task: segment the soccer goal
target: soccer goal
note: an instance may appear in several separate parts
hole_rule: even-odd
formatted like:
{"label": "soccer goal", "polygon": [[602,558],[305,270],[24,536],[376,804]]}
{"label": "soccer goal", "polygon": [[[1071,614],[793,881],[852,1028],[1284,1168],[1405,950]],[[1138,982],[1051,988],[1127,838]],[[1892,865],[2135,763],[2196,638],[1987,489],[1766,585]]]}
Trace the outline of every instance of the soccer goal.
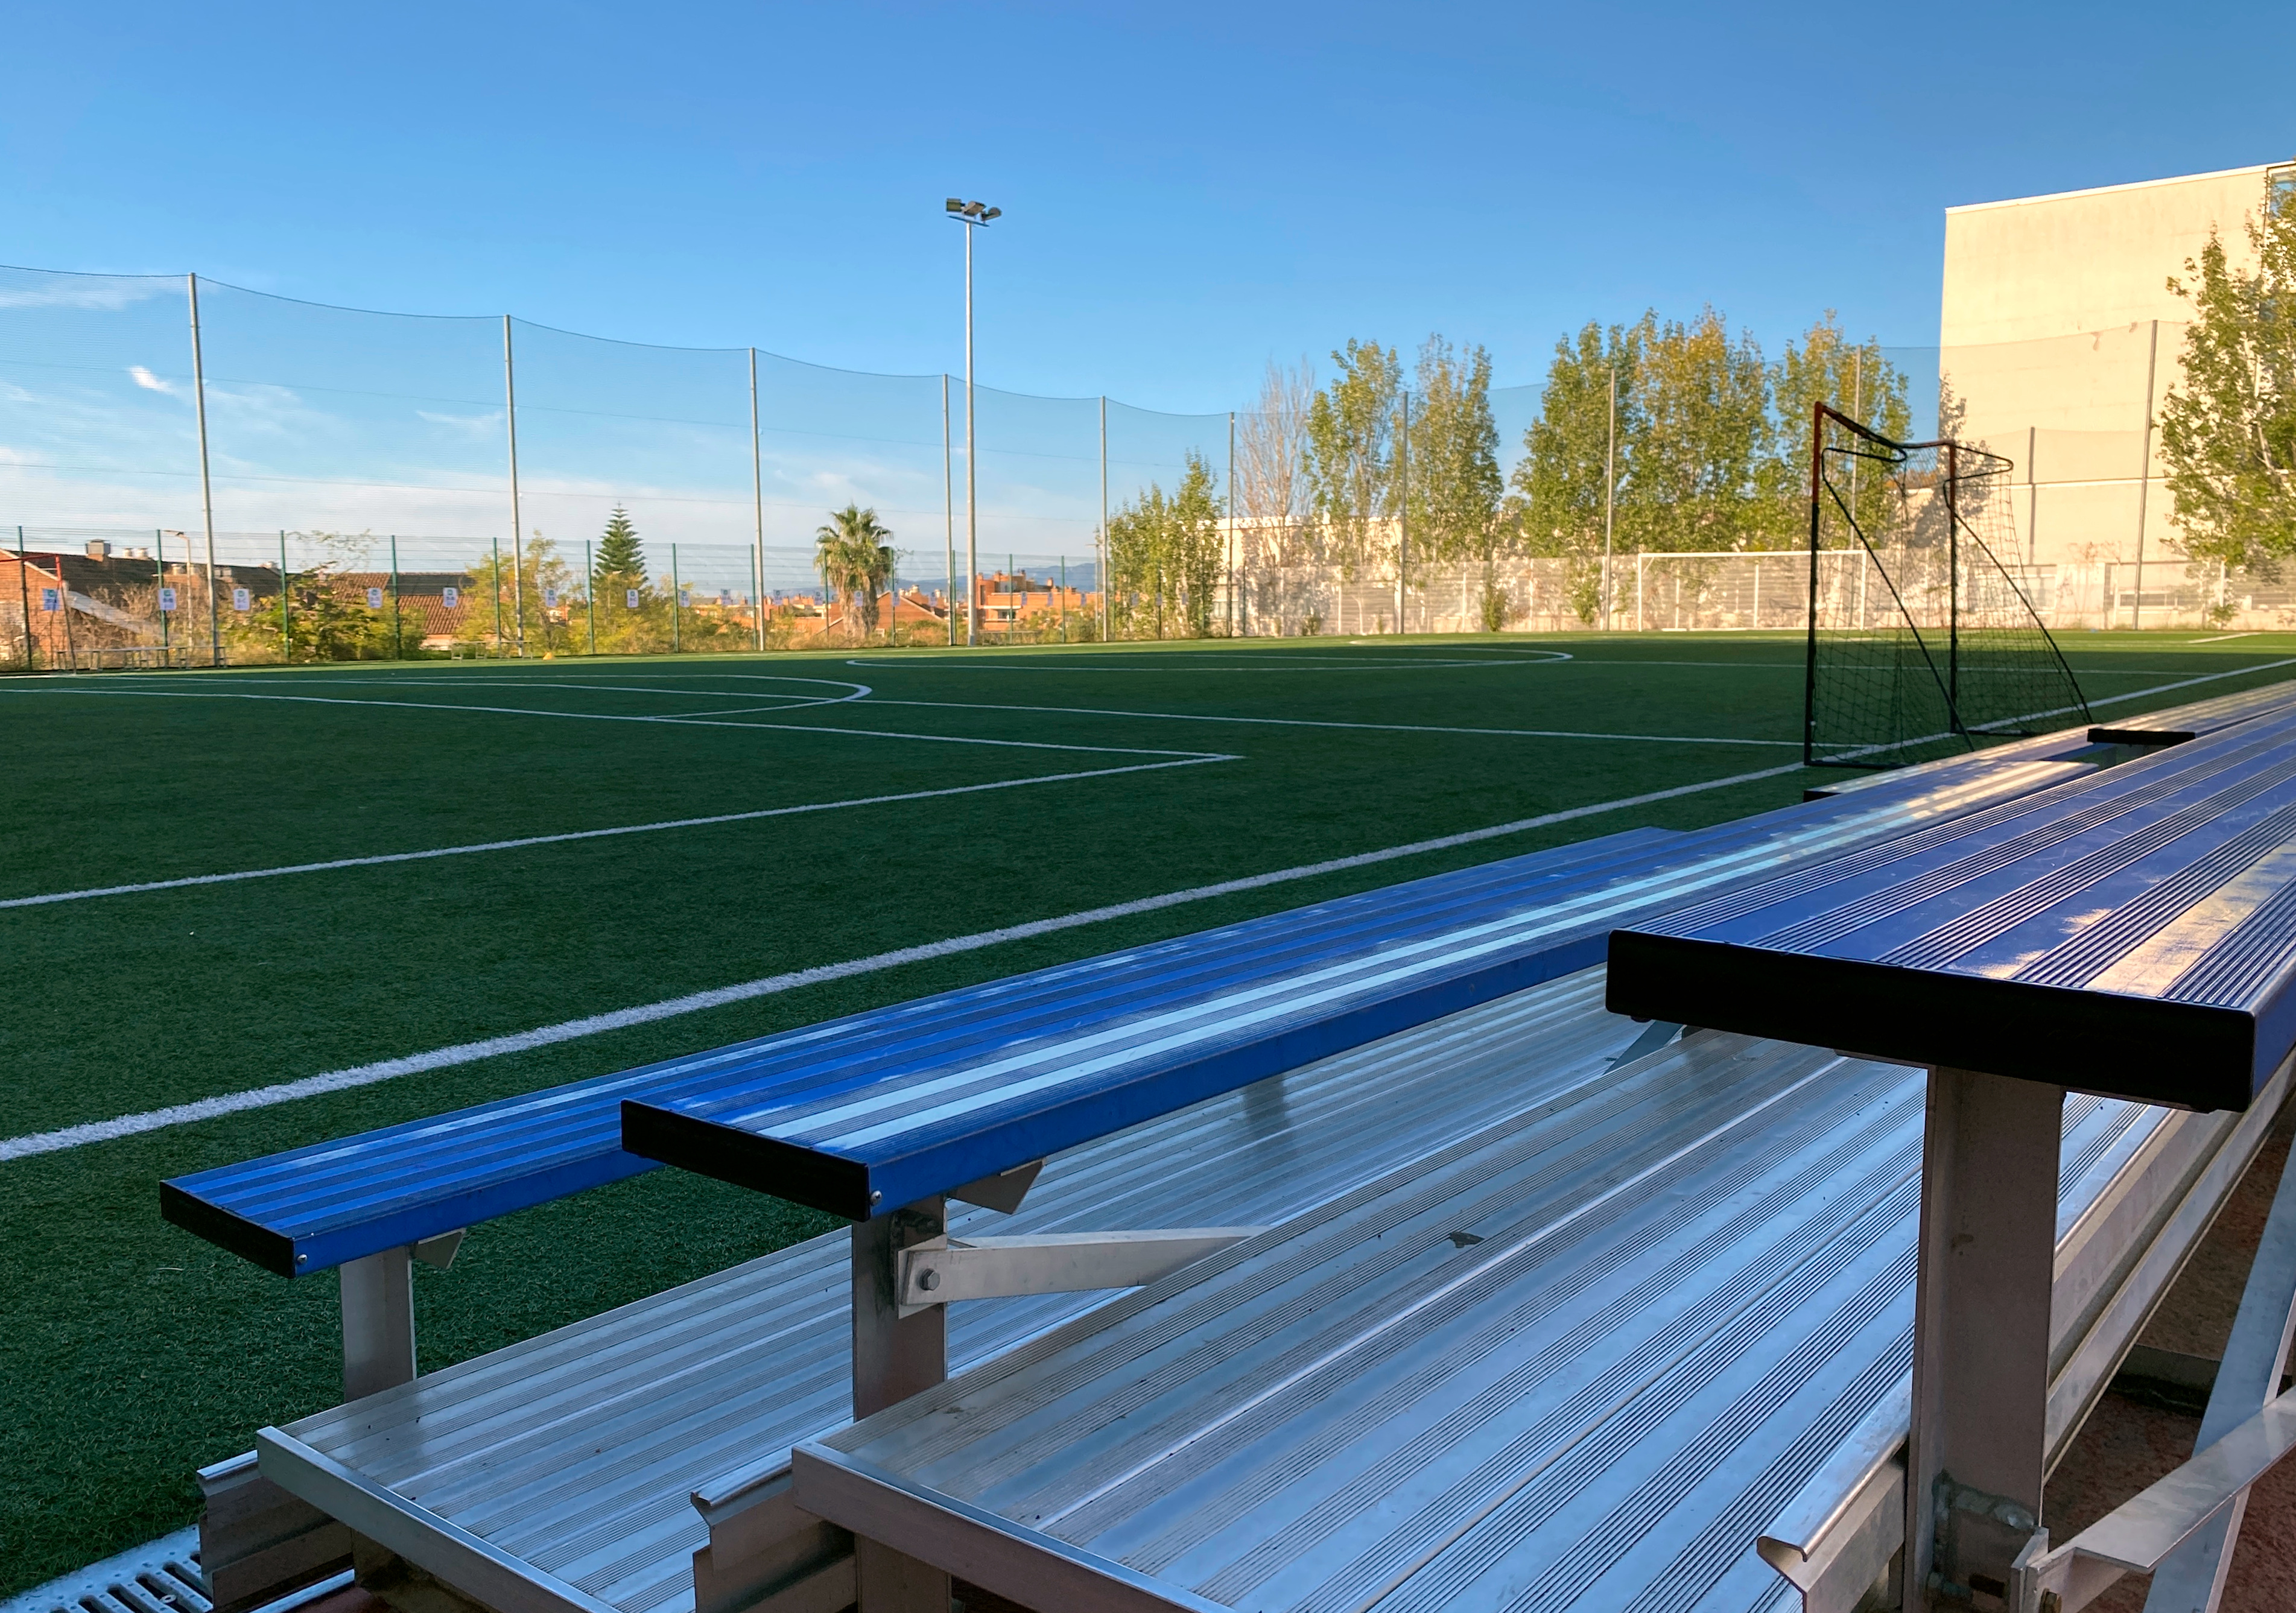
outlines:
{"label": "soccer goal", "polygon": [[2008,485],[2012,462],[1985,450],[1949,440],[1905,444],[1882,437],[1822,403],[1814,407],[1809,521],[1810,559],[1804,750],[1809,765],[1882,768],[1928,759],[2005,738],[2064,728],[2090,718],[2074,675],[2002,553],[2014,552]]}

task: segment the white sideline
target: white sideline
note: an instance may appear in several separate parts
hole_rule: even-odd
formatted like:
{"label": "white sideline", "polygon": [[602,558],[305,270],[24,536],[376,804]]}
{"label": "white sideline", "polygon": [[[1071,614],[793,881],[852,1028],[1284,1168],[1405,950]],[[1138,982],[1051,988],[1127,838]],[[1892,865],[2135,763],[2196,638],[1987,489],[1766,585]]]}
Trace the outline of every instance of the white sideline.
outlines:
{"label": "white sideline", "polygon": [[1467,727],[1446,725],[1260,717],[1049,706],[901,700],[873,696],[865,705],[1095,716],[1181,722],[1440,733],[1478,736],[1525,737],[1800,749],[1801,741],[1637,734],[1600,732]]}
{"label": "white sideline", "polygon": [[1241,759],[1231,756],[1205,756],[1114,767],[845,799],[526,837],[398,853],[365,856],[0,899],[0,909],[36,906],[84,899],[424,860],[553,844],[750,821],[1080,780]]}
{"label": "white sideline", "polygon": [[584,713],[437,701],[395,700],[299,695],[242,693],[218,690],[108,688],[56,684],[28,686],[0,685],[0,694],[74,694],[131,698],[232,700],[405,708],[432,711],[523,716],[607,722],[714,726],[748,730],[819,733],[930,742],[1094,753],[1209,757],[1203,753],[1146,749],[964,737],[839,727],[815,725],[726,721],[721,716]]}
{"label": "white sideline", "polygon": [[1227,880],[785,973],[498,1036],[102,1121],[0,1140],[0,1162],[62,1150],[518,1052],[847,978],[1188,904],[1517,834],[1561,823],[1795,773],[1802,766],[1796,763],[1549,813],[1513,822]]}

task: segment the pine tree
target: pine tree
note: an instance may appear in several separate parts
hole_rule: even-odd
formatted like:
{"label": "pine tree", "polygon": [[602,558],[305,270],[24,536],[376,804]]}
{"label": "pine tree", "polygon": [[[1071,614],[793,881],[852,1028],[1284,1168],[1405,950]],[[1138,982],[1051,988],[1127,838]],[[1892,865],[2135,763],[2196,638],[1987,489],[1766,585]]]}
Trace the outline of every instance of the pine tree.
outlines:
{"label": "pine tree", "polygon": [[646,579],[645,560],[638,533],[624,508],[617,504],[606,523],[595,557],[595,583],[602,592],[632,588],[644,589]]}

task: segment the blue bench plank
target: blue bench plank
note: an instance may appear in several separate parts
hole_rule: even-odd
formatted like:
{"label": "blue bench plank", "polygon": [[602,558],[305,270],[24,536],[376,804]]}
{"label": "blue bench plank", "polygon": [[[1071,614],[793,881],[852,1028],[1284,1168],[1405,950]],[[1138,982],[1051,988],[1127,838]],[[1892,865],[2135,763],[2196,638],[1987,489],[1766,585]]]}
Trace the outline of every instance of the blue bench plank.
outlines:
{"label": "blue bench plank", "polygon": [[299,1276],[639,1174],[658,1163],[622,1149],[619,1103],[632,1095],[664,1096],[759,1065],[859,1074],[996,1047],[1053,1010],[1079,1019],[1103,1011],[1110,980],[1151,978],[1172,996],[1250,962],[1279,969],[1313,948],[1308,928],[1325,938],[1357,932],[1406,935],[1523,903],[1529,894],[1628,864],[1681,837],[1665,830],[1638,829],[926,998],[602,1077],[578,1082],[168,1181],[160,1187],[164,1218],[272,1271]]}
{"label": "blue bench plank", "polygon": [[1689,834],[1603,869],[1582,870],[1481,906],[1404,918],[1440,880],[1388,888],[1383,922],[1331,930],[1309,909],[1281,919],[1294,949],[1268,963],[1249,951],[1222,954],[1181,978],[1168,960],[1149,958],[1078,1011],[1046,999],[1040,1021],[1013,1020],[992,1044],[920,1046],[911,1057],[857,1069],[803,1057],[766,1057],[688,1084],[676,1094],[626,1101],[623,1145],[631,1151],[857,1219],[939,1194],[1230,1089],[1601,962],[1614,924],[1671,909],[1992,801],[1983,777],[1959,779],[1920,798],[1818,801]]}
{"label": "blue bench plank", "polygon": [[2296,1044],[2296,713],[2244,720],[2161,753],[1747,890],[1619,929],[1611,938],[1608,1002],[1614,1010],[1919,1063],[1967,1068],[2197,1109],[2244,1109]]}

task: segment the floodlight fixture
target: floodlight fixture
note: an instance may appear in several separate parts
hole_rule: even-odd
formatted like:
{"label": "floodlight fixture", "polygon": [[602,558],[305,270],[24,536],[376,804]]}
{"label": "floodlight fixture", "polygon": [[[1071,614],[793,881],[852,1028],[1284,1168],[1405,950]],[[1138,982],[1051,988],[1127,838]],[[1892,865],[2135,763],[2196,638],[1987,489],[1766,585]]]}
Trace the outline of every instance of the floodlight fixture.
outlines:
{"label": "floodlight fixture", "polygon": [[964,204],[961,198],[950,197],[946,200],[946,210],[950,213],[961,213],[964,209]]}
{"label": "floodlight fixture", "polygon": [[995,207],[988,207],[980,216],[983,222],[994,219],[1001,216],[1002,209]]}

